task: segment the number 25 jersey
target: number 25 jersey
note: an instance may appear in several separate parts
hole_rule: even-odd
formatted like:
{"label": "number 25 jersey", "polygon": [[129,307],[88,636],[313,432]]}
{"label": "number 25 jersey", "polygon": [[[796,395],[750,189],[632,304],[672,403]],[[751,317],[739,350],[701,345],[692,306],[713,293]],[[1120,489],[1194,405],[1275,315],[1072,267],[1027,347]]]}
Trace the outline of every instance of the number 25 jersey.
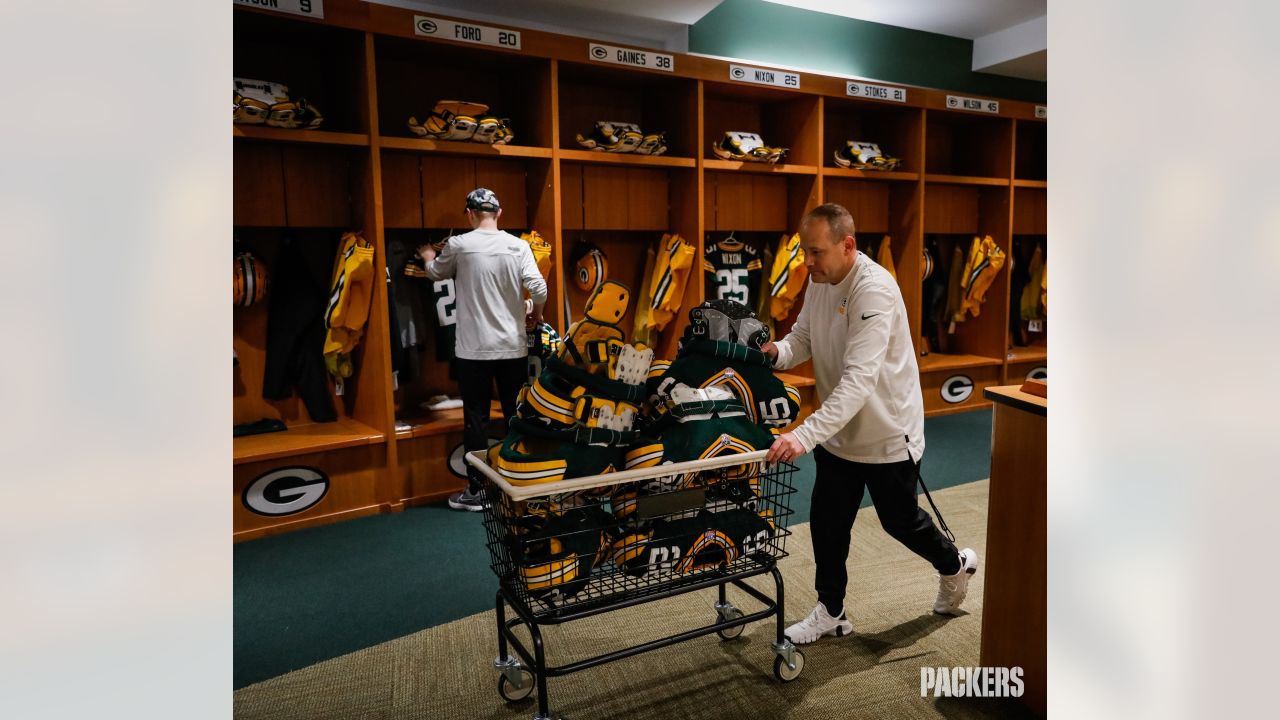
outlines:
{"label": "number 25 jersey", "polygon": [[703,266],[706,285],[706,298],[711,299],[731,299],[752,308],[754,300],[754,293],[758,292],[763,264],[759,257],[757,249],[733,238],[728,238],[717,243],[708,245],[705,251]]}

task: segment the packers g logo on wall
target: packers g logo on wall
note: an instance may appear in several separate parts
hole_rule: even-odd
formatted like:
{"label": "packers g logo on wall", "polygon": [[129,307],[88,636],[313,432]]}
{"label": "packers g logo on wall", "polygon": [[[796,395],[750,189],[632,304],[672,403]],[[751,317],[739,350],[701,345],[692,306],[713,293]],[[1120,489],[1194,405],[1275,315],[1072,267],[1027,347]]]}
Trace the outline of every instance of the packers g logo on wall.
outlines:
{"label": "packers g logo on wall", "polygon": [[967,400],[972,394],[974,387],[972,379],[965,375],[955,375],[946,379],[942,385],[940,393],[943,400],[948,403],[955,404],[961,403]]}
{"label": "packers g logo on wall", "polygon": [[317,504],[327,493],[330,482],[328,477],[318,469],[302,466],[292,466],[273,470],[259,476],[249,483],[242,496],[242,504],[253,513],[269,516],[279,516],[300,513]]}
{"label": "packers g logo on wall", "polygon": [[435,22],[426,18],[419,18],[417,22],[417,28],[421,33],[430,35],[436,33],[438,28]]}
{"label": "packers g logo on wall", "polygon": [[[467,467],[465,460],[466,449],[464,443],[459,443],[451,452],[448,461],[449,470],[456,476],[463,478],[468,478]],[[489,437],[487,446],[491,447],[501,442],[500,438]]]}
{"label": "packers g logo on wall", "polygon": [[1039,366],[1029,371],[1025,377],[1026,380],[1047,380],[1047,368],[1044,366]]}

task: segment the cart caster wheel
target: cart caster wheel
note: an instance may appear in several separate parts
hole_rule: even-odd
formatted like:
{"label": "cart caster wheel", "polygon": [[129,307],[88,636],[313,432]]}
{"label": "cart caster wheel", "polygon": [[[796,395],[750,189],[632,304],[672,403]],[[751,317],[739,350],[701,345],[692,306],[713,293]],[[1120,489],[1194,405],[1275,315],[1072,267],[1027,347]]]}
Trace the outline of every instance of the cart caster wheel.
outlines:
{"label": "cart caster wheel", "polygon": [[517,688],[508,678],[506,674],[499,675],[498,694],[507,702],[515,702],[526,699],[532,694],[535,687],[535,680],[532,673],[522,669],[520,675],[522,687]]}
{"label": "cart caster wheel", "polygon": [[774,667],[774,675],[780,681],[785,683],[795,680],[802,672],[804,665],[804,656],[799,650],[795,650],[793,655],[795,668],[793,670],[788,666],[784,657],[780,656],[775,656]]}
{"label": "cart caster wheel", "polygon": [[[731,640],[741,636],[745,629],[745,624],[723,629],[716,631],[719,636],[723,640]],[[723,621],[730,620],[743,617],[743,613],[735,607],[730,607],[718,614],[719,619]]]}

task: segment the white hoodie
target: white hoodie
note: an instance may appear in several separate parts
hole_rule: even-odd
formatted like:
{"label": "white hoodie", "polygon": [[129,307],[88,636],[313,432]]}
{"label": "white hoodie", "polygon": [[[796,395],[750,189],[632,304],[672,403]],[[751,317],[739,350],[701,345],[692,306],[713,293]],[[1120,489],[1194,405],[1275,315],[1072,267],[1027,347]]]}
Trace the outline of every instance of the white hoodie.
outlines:
{"label": "white hoodie", "polygon": [[785,370],[812,358],[820,407],[792,432],[809,453],[819,444],[839,458],[862,463],[888,463],[911,459],[919,461],[924,452],[923,405],[918,369],[905,307],[898,285],[886,270],[859,251],[856,264],[838,285],[808,283],[802,309],[790,333],[776,344],[779,352],[774,368]]}
{"label": "white hoodie", "polygon": [[538,269],[528,243],[504,231],[477,229],[449,239],[443,251],[425,267],[426,273],[433,281],[454,277],[457,300],[457,328],[455,354],[458,358],[474,360],[511,359],[528,355],[524,325],[525,305],[522,290],[528,290],[536,305],[546,303],[547,286]]}

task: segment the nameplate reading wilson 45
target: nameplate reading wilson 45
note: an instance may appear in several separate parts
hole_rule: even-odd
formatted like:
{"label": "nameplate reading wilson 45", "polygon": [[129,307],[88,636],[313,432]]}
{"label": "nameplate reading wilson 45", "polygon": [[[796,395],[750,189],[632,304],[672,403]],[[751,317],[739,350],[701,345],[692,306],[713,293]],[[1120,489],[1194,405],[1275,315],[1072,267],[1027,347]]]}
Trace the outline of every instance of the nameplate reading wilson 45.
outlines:
{"label": "nameplate reading wilson 45", "polygon": [[961,96],[946,95],[946,106],[950,109],[957,109],[994,114],[999,114],[999,102],[995,100],[965,97]]}
{"label": "nameplate reading wilson 45", "polygon": [[496,47],[513,50],[521,50],[521,33],[518,31],[450,20],[414,15],[414,31],[415,35]]}
{"label": "nameplate reading wilson 45", "polygon": [[593,61],[673,72],[675,63],[673,56],[650,51],[593,43],[589,43],[588,57]]}

